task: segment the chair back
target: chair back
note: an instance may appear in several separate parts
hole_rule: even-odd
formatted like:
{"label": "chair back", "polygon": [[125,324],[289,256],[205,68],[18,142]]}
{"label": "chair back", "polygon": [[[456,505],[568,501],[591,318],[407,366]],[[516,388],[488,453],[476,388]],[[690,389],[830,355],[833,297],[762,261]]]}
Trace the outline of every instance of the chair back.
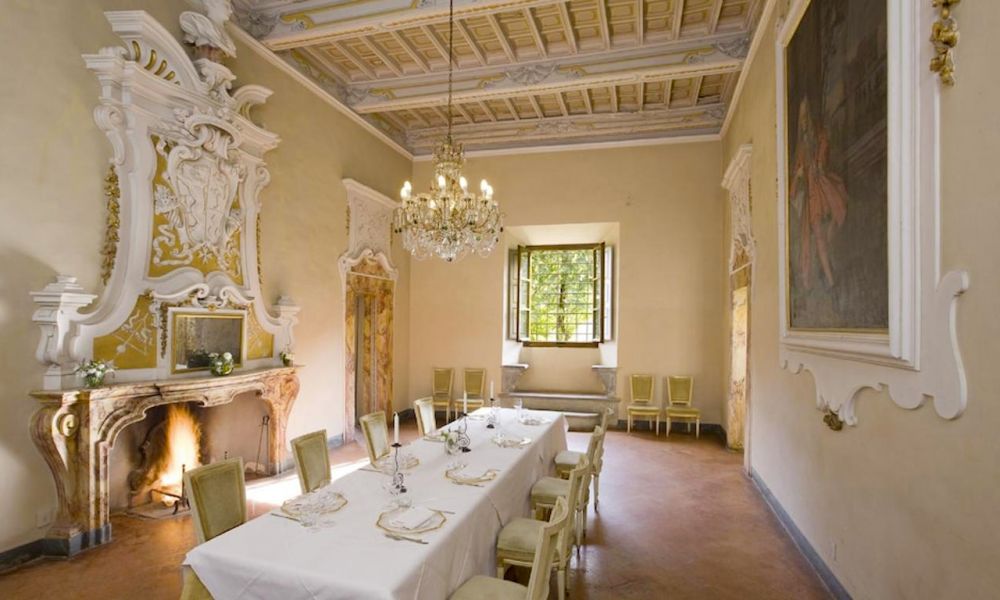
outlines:
{"label": "chair back", "polygon": [[479,368],[468,369],[467,367],[464,371],[464,390],[470,399],[485,399],[485,386],[486,370]]}
{"label": "chair back", "polygon": [[548,598],[549,592],[549,585],[552,569],[550,563],[553,550],[557,543],[559,535],[568,528],[568,516],[570,511],[566,499],[561,497],[556,500],[548,523],[541,529],[534,556],[528,587],[527,600],[544,600]]}
{"label": "chair back", "polygon": [[428,397],[416,400],[414,404],[416,419],[419,433],[422,437],[428,435],[437,429],[435,414],[433,403],[433,399]]}
{"label": "chair back", "polygon": [[668,401],[671,406],[675,406],[690,407],[692,403],[693,382],[693,378],[689,376],[670,376],[667,381],[668,395]]}
{"label": "chair back", "polygon": [[583,457],[574,469],[570,471],[569,490],[567,497],[567,506],[571,509],[567,526],[557,539],[560,558],[564,560],[569,559],[569,543],[576,528],[576,520],[582,516],[580,512],[585,507],[586,497],[585,491],[589,485],[589,475],[592,464],[588,457]]}
{"label": "chair back", "polygon": [[330,483],[331,479],[330,463],[328,454],[326,429],[299,436],[290,442],[298,474],[300,485],[303,493],[311,492]]}
{"label": "chair back", "polygon": [[373,465],[381,458],[388,455],[390,451],[385,411],[377,411],[360,417],[361,426],[365,437],[367,450],[370,461]]}
{"label": "chair back", "polygon": [[612,416],[616,414],[618,408],[606,408],[603,412],[600,425],[604,431],[608,430],[611,420]]}
{"label": "chair back", "polygon": [[185,492],[189,500],[198,543],[203,543],[246,522],[247,516],[245,483],[243,462],[241,458],[232,458],[186,471],[184,477]]}
{"label": "chair back", "polygon": [[653,400],[653,376],[648,374],[632,374],[630,377],[630,383],[631,399],[634,404],[651,404]]}
{"label": "chair back", "polygon": [[602,429],[599,434],[596,428],[593,436],[598,437],[597,444],[592,461],[592,472],[599,475],[602,471],[605,440],[607,431]]}
{"label": "chair back", "polygon": [[435,399],[445,399],[450,400],[452,396],[453,372],[453,368],[433,368],[433,379],[432,394]]}

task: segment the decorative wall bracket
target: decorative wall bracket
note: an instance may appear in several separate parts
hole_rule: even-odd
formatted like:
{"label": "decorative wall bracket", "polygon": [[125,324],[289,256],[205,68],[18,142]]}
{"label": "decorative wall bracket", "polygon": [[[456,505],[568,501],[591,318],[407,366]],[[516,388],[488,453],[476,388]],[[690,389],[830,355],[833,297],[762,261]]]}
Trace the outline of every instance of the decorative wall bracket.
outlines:
{"label": "decorative wall bracket", "polygon": [[[964,271],[940,272],[940,197],[938,146],[940,89],[930,77],[920,76],[934,49],[924,42],[923,26],[934,18],[932,5],[905,0],[888,1],[888,165],[889,332],[866,333],[792,330],[788,323],[787,247],[779,243],[779,362],[793,374],[808,370],[815,380],[817,407],[848,425],[856,425],[855,400],[862,388],[884,391],[901,408],[916,409],[930,399],[939,417],[953,419],[961,415],[967,404],[966,381],[955,327],[956,299],[969,288],[969,275]],[[786,143],[786,87],[785,51],[810,0],[795,0],[786,18],[778,23],[776,57],[779,239],[783,239],[787,229],[788,160]]]}
{"label": "decorative wall bracket", "polygon": [[78,386],[73,370],[79,362],[91,358],[115,362],[117,382],[160,380],[173,377],[168,352],[170,308],[181,307],[209,311],[225,307],[244,311],[247,336],[256,340],[244,368],[259,368],[280,365],[279,351],[291,346],[296,307],[284,297],[273,314],[262,298],[258,257],[260,193],[270,178],[263,156],[279,144],[278,136],[253,122],[250,111],[269,97],[272,91],[252,84],[233,90],[234,75],[219,61],[236,53],[224,25],[231,11],[228,0],[203,3],[206,14],[189,11],[180,14],[180,24],[194,59],[170,32],[145,11],[112,11],[104,14],[123,44],[82,57],[100,83],[100,99],[93,118],[109,139],[113,153],[110,171],[105,179],[108,212],[101,275],[106,285],[97,306],[85,315],[78,312],[97,298],[83,290],[72,277],[60,275],[57,281],[32,295],[38,307],[33,319],[42,329],[37,358],[48,367],[42,386],[50,391]]}
{"label": "decorative wall bracket", "polygon": [[959,4],[961,0],[932,0],[932,6],[938,10],[938,18],[933,22],[930,40],[933,44],[934,54],[929,63],[930,70],[938,74],[941,81],[944,85],[951,86],[955,83],[954,73],[955,69],[953,52],[959,41],[958,25],[952,14],[953,7]]}

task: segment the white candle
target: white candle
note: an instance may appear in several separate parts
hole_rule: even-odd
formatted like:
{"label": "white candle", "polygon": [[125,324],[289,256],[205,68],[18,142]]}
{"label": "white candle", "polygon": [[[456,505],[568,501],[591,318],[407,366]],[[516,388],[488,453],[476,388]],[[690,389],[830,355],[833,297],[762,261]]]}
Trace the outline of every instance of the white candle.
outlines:
{"label": "white candle", "polygon": [[399,444],[399,416],[398,412],[394,412],[394,444]]}
{"label": "white candle", "polygon": [[494,383],[492,379],[490,382],[490,400],[494,399]]}
{"label": "white candle", "polygon": [[468,414],[468,406],[467,402],[468,398],[467,391],[463,393],[463,414]]}

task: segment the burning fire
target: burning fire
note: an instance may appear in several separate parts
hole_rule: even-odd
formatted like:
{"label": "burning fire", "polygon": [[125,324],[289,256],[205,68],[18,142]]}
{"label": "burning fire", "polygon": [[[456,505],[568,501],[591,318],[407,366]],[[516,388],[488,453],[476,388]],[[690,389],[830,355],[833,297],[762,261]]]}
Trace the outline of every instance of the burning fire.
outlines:
{"label": "burning fire", "polygon": [[[166,445],[165,452],[159,468],[158,487],[180,493],[184,469],[192,469],[199,466],[201,429],[195,417],[186,405],[174,404],[168,406],[165,425]],[[177,500],[168,496],[163,496],[164,504],[171,505]]]}

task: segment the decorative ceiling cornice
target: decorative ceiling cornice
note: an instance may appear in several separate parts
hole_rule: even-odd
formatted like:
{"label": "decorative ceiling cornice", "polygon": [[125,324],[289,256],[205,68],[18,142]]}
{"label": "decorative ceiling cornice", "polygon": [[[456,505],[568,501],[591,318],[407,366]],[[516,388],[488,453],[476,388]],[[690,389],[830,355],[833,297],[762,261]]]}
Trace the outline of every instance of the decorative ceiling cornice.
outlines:
{"label": "decorative ceiling cornice", "polygon": [[[455,0],[455,72],[454,115],[456,136],[471,150],[539,144],[580,143],[719,133],[737,84],[765,0]],[[300,74],[306,76],[375,129],[414,153],[423,153],[447,121],[447,1],[434,0],[233,0],[238,23]]]}

